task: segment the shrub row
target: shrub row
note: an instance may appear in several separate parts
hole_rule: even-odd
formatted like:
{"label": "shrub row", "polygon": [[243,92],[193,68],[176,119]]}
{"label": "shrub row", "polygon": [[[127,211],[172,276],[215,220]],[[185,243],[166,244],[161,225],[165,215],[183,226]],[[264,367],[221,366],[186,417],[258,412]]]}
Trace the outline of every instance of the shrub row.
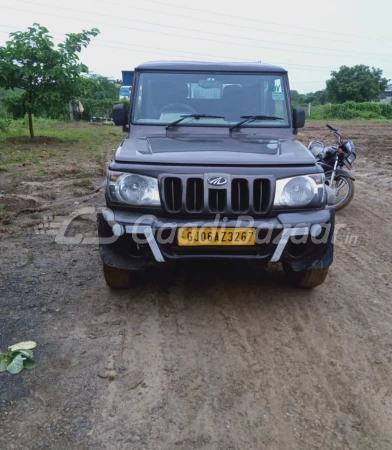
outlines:
{"label": "shrub row", "polygon": [[347,102],[343,104],[337,104],[318,106],[311,109],[311,118],[316,119],[339,119],[343,120],[354,119],[377,119],[381,120],[392,119],[392,104],[371,103],[369,102],[363,103]]}

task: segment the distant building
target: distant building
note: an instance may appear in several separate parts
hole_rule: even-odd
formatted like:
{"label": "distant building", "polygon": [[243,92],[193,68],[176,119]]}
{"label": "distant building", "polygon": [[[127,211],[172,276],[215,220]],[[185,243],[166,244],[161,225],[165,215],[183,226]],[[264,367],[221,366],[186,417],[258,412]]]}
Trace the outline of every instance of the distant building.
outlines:
{"label": "distant building", "polygon": [[392,103],[392,84],[389,84],[384,92],[384,98],[383,98],[379,101],[382,103]]}

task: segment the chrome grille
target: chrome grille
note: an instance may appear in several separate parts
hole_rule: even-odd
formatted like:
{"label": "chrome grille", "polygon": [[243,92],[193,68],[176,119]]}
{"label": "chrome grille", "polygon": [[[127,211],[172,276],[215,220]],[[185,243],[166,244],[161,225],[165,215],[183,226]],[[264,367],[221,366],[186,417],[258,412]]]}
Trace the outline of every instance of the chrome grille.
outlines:
{"label": "chrome grille", "polygon": [[162,174],[159,179],[160,191],[164,209],[168,214],[187,215],[211,215],[219,213],[230,215],[246,214],[267,215],[272,207],[275,180],[271,177],[267,177],[224,175],[228,180],[228,184],[218,187],[210,184],[206,181],[212,174],[199,175],[182,175]]}

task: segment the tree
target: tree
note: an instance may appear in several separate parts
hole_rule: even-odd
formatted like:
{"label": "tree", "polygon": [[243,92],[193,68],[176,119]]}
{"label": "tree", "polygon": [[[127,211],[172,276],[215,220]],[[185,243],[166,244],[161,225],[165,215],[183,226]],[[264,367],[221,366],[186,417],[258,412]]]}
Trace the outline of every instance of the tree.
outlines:
{"label": "tree", "polygon": [[299,94],[297,90],[290,90],[290,94],[292,102],[293,101],[298,101],[300,98],[301,94]]}
{"label": "tree", "polygon": [[10,34],[11,40],[7,41],[5,46],[0,48],[0,87],[8,89],[22,89],[24,93],[23,102],[28,115],[30,137],[34,139],[33,121],[32,117],[36,110],[41,107],[64,109],[69,102],[82,93],[86,84],[86,79],[81,75],[88,72],[88,68],[83,64],[79,62],[79,54],[83,47],[87,47],[91,38],[98,34],[99,30],[94,28],[89,31],[84,30],[79,33],[73,33],[67,34],[64,42],[55,47],[48,30],[35,22],[26,32],[18,31]]}
{"label": "tree", "polygon": [[111,99],[116,100],[119,96],[119,90],[117,86],[116,88],[117,81],[108,78],[97,74],[93,74],[88,77],[89,83],[85,92],[84,98],[89,98],[97,100],[107,99]]}
{"label": "tree", "polygon": [[309,93],[304,96],[304,102],[306,103],[321,104],[325,104],[326,100],[326,90],[322,90],[314,92]]}
{"label": "tree", "polygon": [[372,101],[380,99],[387,86],[388,80],[382,77],[383,73],[381,69],[371,68],[364,65],[358,65],[351,67],[341,66],[339,70],[331,72],[331,79],[326,82],[327,86],[327,94],[328,100],[338,103],[343,103],[347,101],[364,102]]}

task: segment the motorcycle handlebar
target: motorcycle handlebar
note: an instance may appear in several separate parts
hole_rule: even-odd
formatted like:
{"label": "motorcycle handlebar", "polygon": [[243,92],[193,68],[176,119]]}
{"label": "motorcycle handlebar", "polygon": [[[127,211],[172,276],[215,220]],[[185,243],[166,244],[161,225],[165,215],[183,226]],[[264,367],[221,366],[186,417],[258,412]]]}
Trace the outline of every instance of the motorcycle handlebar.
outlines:
{"label": "motorcycle handlebar", "polygon": [[328,124],[326,124],[326,127],[332,131],[336,132],[337,130],[333,128],[333,127]]}

